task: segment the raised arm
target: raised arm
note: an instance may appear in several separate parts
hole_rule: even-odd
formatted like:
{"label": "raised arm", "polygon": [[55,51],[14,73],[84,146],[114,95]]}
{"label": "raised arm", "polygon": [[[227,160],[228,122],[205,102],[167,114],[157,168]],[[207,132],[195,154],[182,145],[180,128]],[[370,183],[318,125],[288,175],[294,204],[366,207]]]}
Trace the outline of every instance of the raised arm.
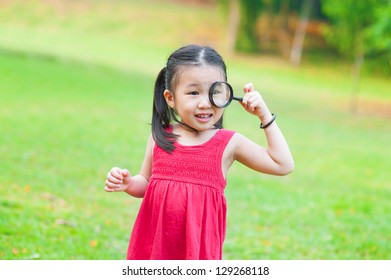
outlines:
{"label": "raised arm", "polygon": [[276,120],[272,121],[273,117],[266,105],[261,95],[255,91],[252,84],[247,84],[244,89],[245,95],[241,104],[248,112],[257,116],[264,127],[271,122],[270,125],[263,129],[259,128],[260,132],[264,131],[267,141],[267,148],[261,146],[257,144],[240,134],[235,134],[233,138],[234,148],[234,158],[245,165],[259,172],[275,175],[286,175],[293,171],[294,167],[294,162],[287,143],[282,133],[277,124]]}

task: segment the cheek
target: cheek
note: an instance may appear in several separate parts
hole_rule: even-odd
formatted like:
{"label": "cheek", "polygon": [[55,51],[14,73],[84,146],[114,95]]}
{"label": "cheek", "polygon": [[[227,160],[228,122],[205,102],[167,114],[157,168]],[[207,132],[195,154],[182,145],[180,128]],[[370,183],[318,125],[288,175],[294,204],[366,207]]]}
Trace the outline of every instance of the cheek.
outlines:
{"label": "cheek", "polygon": [[221,115],[223,115],[224,111],[225,110],[221,108],[217,108],[216,110],[216,114]]}
{"label": "cheek", "polygon": [[220,119],[223,115],[224,111],[223,109],[217,109],[219,110],[215,110],[214,119],[215,117],[216,121]]}
{"label": "cheek", "polygon": [[179,113],[193,111],[194,109],[194,100],[183,98],[179,98],[175,100],[175,104],[174,106],[175,110]]}
{"label": "cheek", "polygon": [[177,108],[182,108],[186,110],[193,109],[198,105],[199,101],[198,102],[197,98],[191,97],[187,97],[187,96],[183,98],[178,102],[176,104]]}

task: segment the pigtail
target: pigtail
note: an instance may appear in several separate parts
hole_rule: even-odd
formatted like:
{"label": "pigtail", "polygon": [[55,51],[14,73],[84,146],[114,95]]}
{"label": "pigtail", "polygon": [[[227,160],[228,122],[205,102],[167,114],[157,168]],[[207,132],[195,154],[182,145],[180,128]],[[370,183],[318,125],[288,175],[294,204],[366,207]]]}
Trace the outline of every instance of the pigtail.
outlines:
{"label": "pigtail", "polygon": [[221,117],[214,126],[216,129],[222,129],[223,127],[223,116],[221,116]]}
{"label": "pigtail", "polygon": [[164,92],[166,88],[166,66],[159,72],[155,83],[153,104],[152,125],[152,135],[155,142],[158,146],[168,152],[172,152],[175,148],[174,147],[174,143],[177,135],[166,130],[170,125],[171,115],[170,108],[166,102],[164,96]]}

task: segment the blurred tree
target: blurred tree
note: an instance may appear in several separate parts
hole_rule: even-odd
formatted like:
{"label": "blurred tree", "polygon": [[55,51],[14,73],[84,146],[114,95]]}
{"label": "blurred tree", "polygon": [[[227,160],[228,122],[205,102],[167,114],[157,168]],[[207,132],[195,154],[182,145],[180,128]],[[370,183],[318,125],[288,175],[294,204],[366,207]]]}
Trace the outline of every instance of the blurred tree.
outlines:
{"label": "blurred tree", "polygon": [[240,13],[241,15],[239,23],[238,31],[238,35],[236,43],[236,49],[240,51],[249,52],[256,52],[259,50],[258,33],[257,35],[256,23],[262,9],[263,5],[263,1],[259,0],[240,0]]}
{"label": "blurred tree", "polygon": [[305,0],[302,4],[302,8],[301,8],[299,24],[297,25],[294,37],[290,54],[290,61],[296,66],[300,64],[301,60],[303,47],[306,31],[307,26],[310,16],[311,9],[313,5],[314,1],[315,0]]}
{"label": "blurred tree", "polygon": [[290,17],[293,11],[295,13],[296,4],[297,0],[272,0],[273,10],[275,19],[274,22],[276,23],[275,27],[278,31],[278,35],[277,38],[280,51],[284,56],[288,56],[291,48],[291,38],[289,22]]}
{"label": "blurred tree", "polygon": [[[292,61],[298,64],[300,62],[307,22],[311,15],[318,19],[320,9],[310,9],[313,7],[319,7],[321,0],[219,0],[219,2],[227,21],[227,47],[230,52],[237,50],[248,52],[256,52],[262,49],[275,51],[275,44],[277,43],[282,54],[287,55],[291,54]],[[291,46],[292,37],[289,23],[289,19],[294,14],[300,14],[300,20],[296,27],[293,48]],[[262,25],[263,27],[261,31],[257,22],[261,15],[264,19]],[[316,13],[311,13],[315,10]]]}
{"label": "blurred tree", "polygon": [[323,0],[323,10],[330,20],[330,25],[326,33],[326,37],[330,44],[334,45],[344,54],[354,59],[352,70],[352,88],[351,111],[355,112],[357,108],[359,89],[359,82],[362,65],[364,60],[364,56],[374,51],[386,49],[390,50],[390,43],[391,37],[389,36],[390,22],[390,10],[391,0],[368,0],[364,1],[348,0],[341,1],[339,0]]}
{"label": "blurred tree", "polygon": [[376,21],[373,25],[368,28],[367,32],[369,47],[368,55],[367,56],[376,61],[377,69],[379,69],[386,74],[391,75],[391,0],[390,0],[388,7],[377,7],[375,11],[375,15]]}
{"label": "blurred tree", "polygon": [[228,0],[228,22],[227,27],[228,25],[227,40],[227,47],[229,52],[232,53],[235,51],[236,42],[237,40],[237,36],[240,20],[240,11],[239,0]]}
{"label": "blurred tree", "polygon": [[256,23],[263,6],[263,0],[219,0],[220,3],[228,17],[228,29],[227,42],[230,52],[233,49],[246,52],[255,52],[259,50],[259,42],[256,27]]}

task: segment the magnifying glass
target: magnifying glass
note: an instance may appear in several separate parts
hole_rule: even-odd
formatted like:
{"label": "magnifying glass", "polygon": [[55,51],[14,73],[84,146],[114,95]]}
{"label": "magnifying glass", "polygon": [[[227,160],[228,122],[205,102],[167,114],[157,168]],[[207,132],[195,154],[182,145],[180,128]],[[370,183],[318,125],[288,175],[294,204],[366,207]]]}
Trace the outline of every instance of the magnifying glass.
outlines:
{"label": "magnifying glass", "polygon": [[226,82],[216,81],[218,82],[213,83],[209,91],[209,99],[212,105],[219,108],[224,108],[228,106],[232,101],[233,100],[242,101],[243,99],[244,98],[234,96],[232,86]]}

